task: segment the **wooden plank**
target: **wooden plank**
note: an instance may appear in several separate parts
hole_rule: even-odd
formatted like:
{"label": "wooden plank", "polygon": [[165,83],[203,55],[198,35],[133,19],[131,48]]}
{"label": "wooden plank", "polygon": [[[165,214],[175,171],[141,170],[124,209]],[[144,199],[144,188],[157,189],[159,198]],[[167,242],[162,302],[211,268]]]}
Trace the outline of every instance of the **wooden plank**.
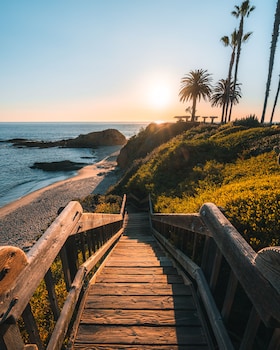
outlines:
{"label": "wooden plank", "polygon": [[98,277],[96,281],[98,283],[114,283],[112,282],[118,283],[127,282],[136,283],[134,282],[143,283],[171,283],[169,284],[178,283],[183,283],[183,281],[181,277],[177,275],[134,275],[130,274],[124,275],[103,275],[103,274],[99,276]]}
{"label": "wooden plank", "polygon": [[[169,345],[167,346],[161,345],[160,347],[156,345],[155,346],[151,345],[145,346],[147,345],[128,345],[122,344],[121,346],[121,350],[183,350],[181,345],[172,345],[171,349]],[[80,344],[75,345],[74,349],[77,350],[120,350],[120,345],[118,344],[108,344],[110,345],[102,344],[94,344],[94,348],[91,347],[90,348],[88,344],[84,344],[80,343]],[[188,345],[186,350],[207,350],[210,348],[206,345]]]}
{"label": "wooden plank", "polygon": [[121,275],[126,273],[131,274],[145,275],[166,274],[177,274],[177,270],[173,267],[147,267],[142,268],[126,267],[128,268],[120,267],[105,267],[102,272],[102,274],[115,274],[119,273]]}
{"label": "wooden plank", "polygon": [[183,284],[173,284],[175,285],[167,284],[159,284],[127,283],[109,283],[101,284],[103,283],[98,283],[90,287],[88,294],[89,296],[101,294],[104,295],[174,295],[172,294],[181,295],[192,295],[191,288]]}
{"label": "wooden plank", "polygon": [[79,232],[82,232],[96,228],[101,227],[104,225],[109,224],[113,222],[118,222],[122,220],[123,216],[120,214],[113,214],[93,213],[83,213],[80,218],[79,221]]}
{"label": "wooden plank", "polygon": [[87,343],[92,344],[98,343],[109,344],[138,344],[151,345],[178,345],[176,344],[185,345],[204,345],[207,343],[202,327],[191,327],[188,333],[184,327],[158,327],[136,326],[127,327],[117,326],[110,326],[104,327],[89,325],[80,325],[78,334],[76,339],[76,343],[81,342],[85,344]]}
{"label": "wooden plank", "polygon": [[153,222],[158,222],[173,226],[174,227],[182,228],[182,229],[198,233],[209,236],[213,236],[211,232],[203,222],[201,219],[200,215],[196,213],[191,213],[193,214],[153,214],[152,218]]}
{"label": "wooden plank", "polygon": [[[144,234],[138,233],[143,227],[143,217],[147,218],[147,214],[136,215],[142,219],[134,225],[128,225],[124,229],[124,233],[108,260],[101,274],[93,281],[89,287],[73,349],[87,350],[92,349],[142,349],[156,350],[203,349],[208,349],[206,337],[195,302],[193,298],[192,289],[184,284],[181,276],[179,276],[171,261],[165,254],[154,239],[147,235],[150,230],[147,220],[147,227],[143,230]],[[136,218],[132,215],[129,220]]]}
{"label": "wooden plank", "polygon": [[109,296],[95,295],[93,296],[88,296],[88,297],[85,303],[85,308],[98,309],[151,309],[155,310],[172,309],[191,310],[195,308],[195,305],[192,297],[190,296],[148,296],[150,297],[138,295],[134,296],[121,296],[111,295]]}
{"label": "wooden plank", "polygon": [[137,267],[150,267],[148,266],[157,267],[155,266],[162,267],[173,266],[172,262],[170,261],[154,261],[153,263],[149,261],[139,260],[141,261],[136,260],[138,261],[132,260],[134,261],[124,260],[116,260],[110,259],[107,264],[107,266],[117,266],[124,267],[128,266]]}
{"label": "wooden plank", "polygon": [[85,309],[80,322],[81,324],[110,325],[121,325],[121,324],[129,326],[134,325],[142,325],[149,326],[147,325],[162,326],[201,326],[201,321],[200,321],[196,310],[191,310],[187,313],[183,310],[157,310],[157,313],[153,310],[125,310],[99,309],[94,310],[89,309]]}
{"label": "wooden plank", "polygon": [[118,251],[114,254],[115,259],[116,258],[130,258],[131,260],[131,254],[133,251],[133,255],[136,259],[136,256],[138,259],[147,257],[151,257],[159,259],[160,257],[164,259],[165,255],[159,252],[144,250],[146,249],[142,249],[139,251],[138,252],[137,248],[127,248],[125,253],[122,253]]}

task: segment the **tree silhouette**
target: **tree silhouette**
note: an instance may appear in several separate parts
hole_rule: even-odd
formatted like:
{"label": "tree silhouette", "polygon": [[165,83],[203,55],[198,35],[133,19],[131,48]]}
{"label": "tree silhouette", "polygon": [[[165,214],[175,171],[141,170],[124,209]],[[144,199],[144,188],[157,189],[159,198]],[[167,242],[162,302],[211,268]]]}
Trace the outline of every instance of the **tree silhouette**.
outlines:
{"label": "tree silhouette", "polygon": [[268,70],[268,74],[266,86],[265,96],[263,110],[261,119],[261,123],[264,123],[265,117],[270,88],[272,75],[274,60],[276,49],[279,32],[280,18],[280,0],[278,0],[275,15],[272,37],[270,52],[269,65]]}
{"label": "tree silhouette", "polygon": [[[244,37],[243,30],[244,32],[244,19],[245,17],[249,17],[250,13],[255,9],[255,6],[251,6],[249,0],[248,0],[241,2],[243,3],[239,6],[235,6],[235,10],[233,12],[232,10],[232,15],[236,17],[236,18],[240,18],[239,26],[237,34],[237,42],[238,40],[237,47],[234,77],[234,90],[237,83],[238,71],[239,64],[241,51],[241,47]],[[228,115],[228,119],[230,122],[232,112],[232,108],[233,104],[231,102],[230,110]],[[248,33],[250,37],[251,33]]]}
{"label": "tree silhouette", "polygon": [[218,106],[222,107],[222,115],[221,122],[227,122],[226,117],[224,118],[222,117],[225,116],[225,110],[228,103],[230,101],[234,104],[240,103],[239,102],[240,97],[241,99],[241,93],[240,84],[236,84],[235,89],[234,91],[234,84],[232,80],[229,84],[229,79],[220,79],[217,83],[213,90],[213,92],[211,98],[211,106]]}
{"label": "tree silhouette", "polygon": [[179,93],[180,98],[180,102],[185,102],[192,99],[192,110],[191,121],[195,121],[195,116],[197,99],[200,101],[202,97],[205,100],[210,99],[212,90],[211,83],[212,78],[210,74],[206,70],[198,69],[199,70],[189,71],[191,72],[181,79],[181,87]]}

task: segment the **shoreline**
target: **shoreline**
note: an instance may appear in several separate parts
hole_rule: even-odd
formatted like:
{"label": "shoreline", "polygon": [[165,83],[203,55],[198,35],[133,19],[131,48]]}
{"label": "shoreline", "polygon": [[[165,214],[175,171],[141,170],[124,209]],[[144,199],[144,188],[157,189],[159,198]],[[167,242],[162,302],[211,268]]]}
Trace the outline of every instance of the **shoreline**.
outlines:
{"label": "shoreline", "polygon": [[104,158],[98,162],[84,167],[78,171],[76,175],[65,180],[59,181],[26,195],[0,208],[0,246],[5,245],[13,245],[22,248],[32,245],[37,238],[42,235],[47,228],[56,217],[58,209],[65,206],[72,200],[84,197],[92,193],[97,193],[104,194],[110,186],[116,183],[121,175],[116,170],[116,159],[121,147],[116,147],[113,153],[107,152]]}

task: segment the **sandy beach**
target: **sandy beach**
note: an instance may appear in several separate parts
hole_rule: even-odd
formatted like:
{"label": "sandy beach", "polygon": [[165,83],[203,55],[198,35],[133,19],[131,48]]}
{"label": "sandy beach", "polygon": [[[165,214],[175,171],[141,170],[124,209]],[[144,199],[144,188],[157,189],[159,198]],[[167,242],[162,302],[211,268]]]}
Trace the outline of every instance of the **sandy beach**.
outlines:
{"label": "sandy beach", "polygon": [[[120,173],[116,168],[117,164],[116,159],[121,147],[117,146],[106,150],[108,155],[104,154],[104,159],[97,163],[85,167],[80,170],[76,176],[63,181],[58,182],[27,195],[5,206],[0,209],[0,245],[13,245],[24,249],[32,245],[37,238],[43,234],[46,229],[56,217],[58,209],[67,205],[69,201],[84,197],[91,193],[95,193],[104,194],[109,187],[118,181]],[[109,149],[112,153],[108,154]]]}

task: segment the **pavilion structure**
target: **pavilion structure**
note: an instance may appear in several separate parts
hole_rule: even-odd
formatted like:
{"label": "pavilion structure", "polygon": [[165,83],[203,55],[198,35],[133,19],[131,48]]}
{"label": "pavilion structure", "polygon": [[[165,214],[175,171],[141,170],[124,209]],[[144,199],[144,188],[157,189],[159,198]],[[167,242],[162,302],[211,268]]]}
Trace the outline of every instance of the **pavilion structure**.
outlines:
{"label": "pavilion structure", "polygon": [[[195,116],[194,119],[195,123],[196,122],[200,121],[197,119],[202,118],[203,121],[201,122],[206,123],[208,122],[206,121],[209,117],[210,120],[210,123],[213,124],[216,118],[217,120],[218,116]],[[189,115],[185,115],[187,116],[176,116],[173,118],[178,119],[178,122],[190,122],[191,120],[191,116]]]}

